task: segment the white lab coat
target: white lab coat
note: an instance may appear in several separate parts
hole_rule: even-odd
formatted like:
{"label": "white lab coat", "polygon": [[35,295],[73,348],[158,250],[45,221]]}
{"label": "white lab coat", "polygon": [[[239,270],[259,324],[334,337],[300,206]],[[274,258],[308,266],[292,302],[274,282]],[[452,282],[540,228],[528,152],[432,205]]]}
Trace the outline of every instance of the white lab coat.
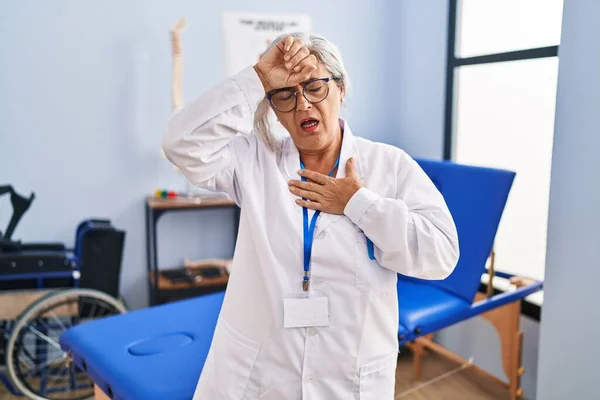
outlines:
{"label": "white lab coat", "polygon": [[[290,180],[299,178],[299,153],[290,138],[286,139],[283,152],[271,152],[253,132],[253,113],[265,91],[253,68],[248,67],[207,92],[172,117],[162,143],[166,155],[192,183],[199,187],[228,193],[241,208],[239,232],[228,287],[209,353],[195,392],[194,400],[222,399],[305,400],[365,399],[386,400],[393,398],[398,347],[398,304],[396,288],[397,273],[428,279],[442,279],[451,273],[458,259],[458,244],[455,226],[442,196],[416,162],[400,149],[354,136],[346,122],[340,119],[344,129],[338,177],[344,177],[346,160],[355,156],[357,173],[364,185],[350,200],[342,215],[320,214],[315,232],[311,262],[311,290],[326,294],[329,300],[330,326],[318,328],[283,328],[283,298],[300,291],[303,274],[303,213],[287,187]],[[374,243],[375,261],[368,258],[367,237]]]}

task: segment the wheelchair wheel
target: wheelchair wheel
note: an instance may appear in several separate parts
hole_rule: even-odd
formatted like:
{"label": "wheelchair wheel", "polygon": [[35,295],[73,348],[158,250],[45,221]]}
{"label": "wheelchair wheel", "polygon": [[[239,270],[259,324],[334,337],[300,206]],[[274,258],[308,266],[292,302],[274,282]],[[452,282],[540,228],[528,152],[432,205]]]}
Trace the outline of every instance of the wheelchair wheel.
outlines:
{"label": "wheelchair wheel", "polygon": [[60,347],[59,338],[62,333],[73,326],[96,319],[126,312],[126,308],[120,301],[105,293],[88,289],[69,289],[62,291],[52,292],[31,304],[21,315],[16,322],[7,346],[6,359],[9,374],[15,386],[27,397],[34,400],[69,400],[93,398],[93,383]]}

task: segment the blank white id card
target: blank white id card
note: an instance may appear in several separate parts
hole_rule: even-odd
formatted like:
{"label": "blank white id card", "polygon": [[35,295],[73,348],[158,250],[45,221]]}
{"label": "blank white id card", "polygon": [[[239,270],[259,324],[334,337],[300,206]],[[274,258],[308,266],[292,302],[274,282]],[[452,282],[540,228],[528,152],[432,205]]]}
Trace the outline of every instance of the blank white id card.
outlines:
{"label": "blank white id card", "polygon": [[320,296],[316,297],[284,298],[284,328],[311,327],[320,327],[329,326],[329,302],[327,296]]}

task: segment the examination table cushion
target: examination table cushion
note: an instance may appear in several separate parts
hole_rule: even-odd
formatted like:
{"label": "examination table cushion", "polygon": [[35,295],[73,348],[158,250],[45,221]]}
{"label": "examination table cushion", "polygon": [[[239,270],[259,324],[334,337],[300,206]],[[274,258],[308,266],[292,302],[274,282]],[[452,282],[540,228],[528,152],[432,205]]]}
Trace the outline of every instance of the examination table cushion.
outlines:
{"label": "examination table cushion", "polygon": [[84,366],[88,375],[105,393],[109,392],[107,382],[115,399],[176,400],[189,400],[194,391],[210,346],[223,299],[224,291],[195,298],[143,309],[78,325],[64,333],[60,339],[61,348],[71,350],[76,362],[80,367]]}

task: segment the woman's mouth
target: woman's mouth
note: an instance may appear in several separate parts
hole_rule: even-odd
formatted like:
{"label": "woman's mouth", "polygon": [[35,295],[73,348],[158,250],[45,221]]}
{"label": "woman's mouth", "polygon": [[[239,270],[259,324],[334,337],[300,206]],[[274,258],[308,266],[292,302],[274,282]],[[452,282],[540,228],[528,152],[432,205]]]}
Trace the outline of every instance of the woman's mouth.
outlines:
{"label": "woman's mouth", "polygon": [[301,121],[300,126],[303,131],[308,132],[312,132],[316,130],[319,125],[319,121],[313,118],[306,118]]}

